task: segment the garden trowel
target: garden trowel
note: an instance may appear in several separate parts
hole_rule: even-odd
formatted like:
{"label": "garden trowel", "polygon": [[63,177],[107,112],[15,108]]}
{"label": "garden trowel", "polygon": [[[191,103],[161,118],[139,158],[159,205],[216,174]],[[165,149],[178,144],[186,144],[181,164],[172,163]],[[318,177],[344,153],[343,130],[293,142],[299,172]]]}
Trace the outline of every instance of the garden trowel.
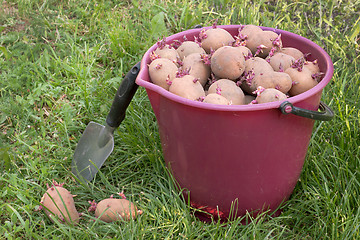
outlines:
{"label": "garden trowel", "polygon": [[85,182],[91,181],[97,172],[101,167],[105,161],[112,152],[114,147],[114,139],[113,134],[116,129],[124,119],[126,110],[138,87],[135,81],[140,69],[140,62],[138,62],[126,75],[116,93],[109,113],[106,119],[105,126],[91,121],[86,128],[78,143],[73,156],[72,165],[72,172],[80,181]]}

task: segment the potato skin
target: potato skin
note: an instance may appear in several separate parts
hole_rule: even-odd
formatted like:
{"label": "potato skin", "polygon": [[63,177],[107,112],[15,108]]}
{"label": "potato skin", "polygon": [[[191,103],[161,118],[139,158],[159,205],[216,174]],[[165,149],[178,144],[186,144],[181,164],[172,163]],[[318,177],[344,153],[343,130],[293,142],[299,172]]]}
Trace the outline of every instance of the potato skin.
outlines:
{"label": "potato skin", "polygon": [[237,86],[235,82],[231,80],[227,79],[220,79],[215,82],[211,84],[208,90],[208,93],[215,93],[220,92],[220,95],[226,98],[233,105],[241,105],[245,104],[244,94],[241,88]]}
{"label": "potato skin", "polygon": [[166,80],[170,80],[170,81],[176,77],[176,72],[178,71],[178,67],[170,60],[165,58],[158,58],[151,62],[149,66],[149,75],[152,82],[157,85],[167,90],[169,89],[169,85]]}
{"label": "potato skin", "polygon": [[255,100],[258,104],[270,102],[279,101],[283,101],[287,99],[287,97],[285,94],[278,90],[273,88],[268,88],[264,90],[259,94],[258,95]]}
{"label": "potato skin", "polygon": [[169,89],[170,92],[190,100],[197,100],[203,97],[205,97],[205,92],[200,82],[199,81],[195,81],[196,77],[189,75],[185,75],[184,77],[178,78],[173,79]]}
{"label": "potato skin", "polygon": [[312,74],[310,70],[309,69],[304,67],[301,72],[300,70],[299,72],[296,68],[289,68],[284,72],[287,73],[291,78],[293,83],[291,89],[289,90],[289,94],[290,96],[294,96],[302,93],[316,86],[318,82],[314,79],[312,78]]}
{"label": "potato skin", "polygon": [[280,52],[291,56],[295,58],[295,60],[297,60],[301,58],[304,58],[304,54],[299,50],[297,48],[291,47],[283,47],[278,51]]}
{"label": "potato skin", "polygon": [[[272,48],[274,47],[273,42],[278,36],[278,34],[272,31],[263,31],[260,27],[252,25],[245,25],[239,33],[246,37],[245,44],[246,42],[246,47],[247,47],[251,50],[252,54],[256,54],[257,50],[257,49],[260,45],[264,45],[265,47],[259,54],[258,52],[258,56],[264,58],[268,55]],[[282,44],[280,39],[280,45]]]}
{"label": "potato skin", "polygon": [[219,48],[223,46],[227,46],[232,44],[235,40],[233,36],[227,31],[221,28],[210,28],[206,30],[205,30],[199,34],[199,36],[201,40],[201,46],[208,54],[211,53],[211,50],[215,51]]}
{"label": "potato skin", "polygon": [[166,58],[170,60],[176,64],[178,60],[179,59],[180,59],[179,55],[176,49],[173,48],[168,45],[166,45],[162,48],[158,48],[154,50],[155,54],[159,55],[162,58]]}
{"label": "potato skin", "polygon": [[277,52],[272,56],[267,58],[270,64],[274,70],[275,71],[279,72],[284,71],[288,68],[295,62],[295,58],[290,55],[281,52]]}
{"label": "potato skin", "polygon": [[251,95],[256,90],[258,86],[256,84],[256,79],[260,77],[260,76],[273,71],[272,67],[271,66],[265,59],[258,57],[254,57],[245,61],[245,69],[244,74],[246,75],[245,79],[243,79],[241,86],[244,92],[245,92]]}
{"label": "potato skin", "polygon": [[216,93],[210,93],[205,97],[203,102],[207,103],[223,105],[228,105],[231,103],[226,98],[221,95],[220,95]]}
{"label": "potato skin", "polygon": [[105,222],[111,222],[119,220],[124,220],[128,221],[132,218],[136,218],[138,212],[137,208],[133,203],[126,199],[125,199],[108,198],[101,201],[97,204],[95,211],[95,217],[96,217]]}
{"label": "potato skin", "polygon": [[271,71],[273,72],[268,72],[262,75],[255,79],[255,86],[257,87],[261,86],[265,88],[274,88],[282,92],[282,93],[286,93],[291,89],[292,85],[292,80],[288,73],[283,72],[279,72]]}
{"label": "potato skin", "polygon": [[199,46],[199,44],[193,41],[185,41],[181,43],[181,44],[177,49],[178,54],[181,60],[185,59],[183,58],[193,53],[197,53],[204,54],[206,53],[204,49],[203,48]]}
{"label": "potato skin", "polygon": [[210,65],[205,64],[201,57],[201,53],[192,53],[190,54],[184,58],[182,68],[185,69],[190,69],[189,74],[197,78],[199,78],[199,81],[203,87],[205,85],[209,78],[211,73]]}
{"label": "potato skin", "polygon": [[42,205],[44,209],[45,214],[49,217],[51,221],[55,221],[53,219],[54,215],[58,217],[61,220],[67,223],[72,224],[77,224],[79,221],[79,213],[77,212],[72,194],[66,189],[60,186],[52,186],[46,191],[41,200]]}
{"label": "potato skin", "polygon": [[214,74],[219,78],[223,78],[230,79],[235,81],[237,79],[241,76],[245,69],[245,59],[241,51],[235,47],[227,46],[223,46],[215,51],[211,58],[211,69]]}

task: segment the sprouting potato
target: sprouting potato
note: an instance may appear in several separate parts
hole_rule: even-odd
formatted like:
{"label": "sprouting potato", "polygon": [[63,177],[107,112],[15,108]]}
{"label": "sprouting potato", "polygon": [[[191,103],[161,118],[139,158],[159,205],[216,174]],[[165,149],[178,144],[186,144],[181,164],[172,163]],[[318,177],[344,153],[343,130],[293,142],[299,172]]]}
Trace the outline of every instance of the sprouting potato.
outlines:
{"label": "sprouting potato", "polygon": [[218,78],[222,78],[234,80],[238,79],[243,73],[245,69],[245,59],[241,52],[238,48],[230,46],[223,46],[216,50],[211,57],[211,70]]}
{"label": "sprouting potato", "polygon": [[295,58],[290,55],[280,52],[276,52],[273,56],[269,57],[268,55],[267,59],[270,64],[274,70],[274,71],[281,72],[285,71],[288,68],[295,62]]}
{"label": "sprouting potato", "polygon": [[291,56],[297,60],[301,58],[304,58],[304,54],[299,50],[295,48],[291,47],[283,47],[278,51],[280,52]]}
{"label": "sprouting potato", "polygon": [[41,204],[40,209],[43,209],[45,213],[53,222],[55,217],[56,218],[65,223],[72,224],[76,224],[79,222],[80,216],[76,209],[74,201],[73,196],[68,190],[63,187],[63,184],[60,184],[53,180],[52,186],[48,186],[47,190],[41,199]]}
{"label": "sprouting potato", "polygon": [[177,52],[181,60],[185,59],[183,58],[193,53],[197,53],[204,54],[206,53],[204,49],[197,43],[193,41],[183,41],[180,46],[177,48]]}
{"label": "sprouting potato", "polygon": [[203,57],[205,53],[193,53],[186,56],[183,60],[183,64],[182,68],[185,69],[189,70],[189,74],[199,79],[199,81],[203,87],[206,83],[207,82],[211,72],[210,65],[204,62]]}
{"label": "sprouting potato", "polygon": [[203,102],[207,103],[223,105],[230,105],[230,102],[223,96],[216,93],[210,93],[204,98]]}
{"label": "sprouting potato", "polygon": [[159,47],[153,52],[161,58],[166,58],[170,60],[177,65],[178,59],[180,59],[179,55],[176,49],[172,48],[170,45],[166,45],[161,48]]}
{"label": "sprouting potato", "polygon": [[167,90],[169,89],[169,82],[173,80],[176,76],[176,72],[178,71],[178,67],[170,60],[166,58],[157,58],[151,62],[148,68],[149,68],[149,73],[151,81],[155,84]]}
{"label": "sprouting potato", "polygon": [[205,92],[201,84],[196,77],[189,75],[185,75],[185,76],[173,79],[169,88],[170,92],[187,99],[194,100],[198,100],[204,97],[205,97]]}
{"label": "sprouting potato", "polygon": [[219,48],[223,46],[227,46],[232,45],[232,44],[235,40],[233,36],[228,32],[224,29],[215,27],[216,28],[211,28],[206,30],[204,29],[200,32],[199,37],[201,41],[201,46],[208,54],[212,52],[210,51],[215,51]]}
{"label": "sprouting potato", "polygon": [[302,93],[316,86],[318,82],[312,77],[312,73],[311,72],[308,68],[305,67],[304,66],[300,72],[297,68],[291,68],[286,69],[285,73],[289,74],[292,80],[292,86],[290,90],[289,89],[289,94],[290,96],[294,96]]}
{"label": "sprouting potato", "polygon": [[211,84],[208,90],[208,93],[215,93],[219,94],[227,99],[233,105],[241,105],[245,104],[244,94],[242,90],[234,81],[227,79],[220,79],[215,82]]}
{"label": "sprouting potato", "polygon": [[287,97],[285,94],[278,90],[273,88],[268,88],[266,89],[260,89],[255,100],[256,103],[258,104],[270,102],[279,101],[283,101],[287,99]]}

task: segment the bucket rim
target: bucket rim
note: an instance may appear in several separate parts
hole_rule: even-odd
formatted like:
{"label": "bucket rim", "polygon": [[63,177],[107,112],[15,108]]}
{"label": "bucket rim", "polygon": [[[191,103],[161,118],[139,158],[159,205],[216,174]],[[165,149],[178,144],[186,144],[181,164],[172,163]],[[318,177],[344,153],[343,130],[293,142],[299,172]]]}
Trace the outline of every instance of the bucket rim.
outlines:
{"label": "bucket rim", "polygon": [[[157,85],[150,82],[148,70],[148,64],[150,64],[150,55],[157,47],[156,43],[148,49],[141,61],[140,71],[136,79],[136,83],[146,89],[155,92],[164,97],[175,102],[197,108],[209,110],[222,111],[254,111],[278,108],[283,101],[256,104],[238,105],[222,105],[206,103],[187,99],[176,95],[168,91]],[[302,36],[288,31],[269,27],[258,26],[264,30],[277,32],[275,33],[285,35],[298,39],[304,43],[311,46],[311,48],[321,53],[326,61],[326,71],[321,81],[314,87],[303,93],[290,97],[285,100],[295,105],[300,102],[322,91],[331,80],[334,70],[333,62],[327,52],[317,44],[310,40]],[[184,36],[195,36],[203,29],[211,28],[211,26],[187,30],[166,37],[166,43],[171,43],[175,40],[183,39]],[[228,30],[233,30],[245,25],[219,25],[216,27]]]}

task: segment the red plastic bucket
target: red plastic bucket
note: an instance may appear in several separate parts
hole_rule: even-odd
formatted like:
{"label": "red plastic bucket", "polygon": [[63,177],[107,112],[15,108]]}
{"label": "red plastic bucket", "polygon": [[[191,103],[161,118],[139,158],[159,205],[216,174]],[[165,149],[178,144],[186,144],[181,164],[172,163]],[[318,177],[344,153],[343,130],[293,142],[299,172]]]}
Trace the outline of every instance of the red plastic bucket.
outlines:
{"label": "red plastic bucket", "polygon": [[[146,53],[141,62],[141,67],[136,83],[146,89],[151,104],[157,119],[164,157],[166,163],[181,188],[189,195],[191,204],[196,208],[200,208],[213,215],[226,219],[231,211],[237,216],[242,216],[251,211],[258,213],[264,210],[275,210],[291,195],[301,173],[313,129],[314,119],[288,114],[279,110],[280,103],[276,102],[254,105],[232,105],[228,106],[209,104],[185,99],[173,94],[150,82],[147,65],[151,62],[150,54],[158,46],[154,44]],[[261,27],[265,30],[271,30],[282,35],[283,47],[295,47],[305,53],[310,53],[308,60],[318,60],[321,72],[325,73],[320,83],[306,92],[288,99],[289,102],[298,108],[313,111],[318,111],[323,88],[331,81],[333,73],[333,64],[327,53],[320,47],[313,42],[296,34],[277,29]],[[191,41],[202,29],[192,29],[167,37],[166,42],[171,43],[175,40],[182,40],[185,35]],[[238,34],[238,25],[217,26],[227,30],[234,36]]]}

